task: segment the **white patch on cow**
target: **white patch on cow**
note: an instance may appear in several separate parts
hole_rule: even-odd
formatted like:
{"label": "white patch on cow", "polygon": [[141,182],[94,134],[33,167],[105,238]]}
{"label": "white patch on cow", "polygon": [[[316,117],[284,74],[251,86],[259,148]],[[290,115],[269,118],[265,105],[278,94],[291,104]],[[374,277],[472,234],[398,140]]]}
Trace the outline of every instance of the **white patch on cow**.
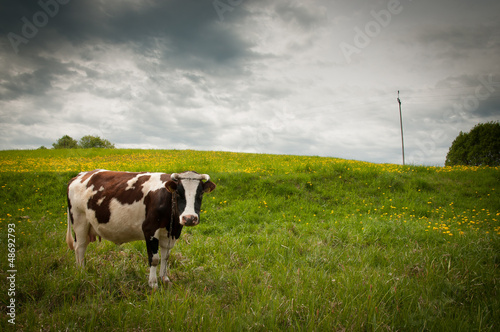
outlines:
{"label": "white patch on cow", "polygon": [[159,254],[157,253],[155,253],[152,258],[152,266],[157,266],[159,262]]}
{"label": "white patch on cow", "polygon": [[139,240],[144,240],[144,234],[142,228],[142,223],[146,217],[146,211],[143,199],[140,200],[131,204],[122,204],[116,198],[112,198],[109,205],[110,215],[110,219],[108,223],[102,224],[98,223],[94,210],[89,210],[89,212],[93,217],[89,219],[97,234],[104,238],[117,244],[119,244]]}
{"label": "white patch on cow", "polygon": [[150,287],[154,288],[152,289],[156,289],[158,288],[156,272],[157,268],[156,266],[151,266],[150,269],[149,281],[148,282]]}
{"label": "white patch on cow", "polygon": [[101,186],[98,191],[104,191],[105,190],[104,186]]}
{"label": "white patch on cow", "polygon": [[129,190],[133,189],[136,183],[141,176],[148,175],[146,174],[138,174],[137,176],[133,178],[128,181],[127,182],[127,188],[126,186],[125,190]]}
{"label": "white patch on cow", "polygon": [[107,197],[103,197],[97,201],[97,205],[100,206],[105,199]]}
{"label": "white patch on cow", "polygon": [[186,179],[181,180],[184,187],[185,192],[186,204],[185,210],[183,212],[180,216],[180,223],[184,226],[183,216],[191,215],[199,217],[195,210],[195,201],[197,189],[199,185],[200,181],[198,180]]}
{"label": "white patch on cow", "polygon": [[145,176],[147,175],[151,176],[149,180],[144,183],[143,182],[142,189],[143,195],[146,196],[150,191],[154,191],[159,189],[164,188],[164,184],[161,180],[162,173],[144,173],[146,174],[141,174],[141,176]]}
{"label": "white patch on cow", "polygon": [[161,239],[160,238],[162,235],[161,229],[160,228],[156,230],[154,234],[155,235],[151,237],[150,240],[153,240],[153,238]]}

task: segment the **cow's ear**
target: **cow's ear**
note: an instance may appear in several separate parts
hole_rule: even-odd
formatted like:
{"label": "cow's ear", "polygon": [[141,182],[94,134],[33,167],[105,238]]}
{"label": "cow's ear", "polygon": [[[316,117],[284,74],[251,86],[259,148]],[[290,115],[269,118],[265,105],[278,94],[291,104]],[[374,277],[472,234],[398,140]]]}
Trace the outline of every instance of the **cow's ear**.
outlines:
{"label": "cow's ear", "polygon": [[203,185],[203,192],[205,193],[209,193],[213,191],[216,187],[215,183],[214,183],[209,180],[210,181],[206,181]]}
{"label": "cow's ear", "polygon": [[177,183],[174,181],[170,181],[172,180],[168,181],[165,185],[166,188],[169,192],[174,193],[177,189]]}

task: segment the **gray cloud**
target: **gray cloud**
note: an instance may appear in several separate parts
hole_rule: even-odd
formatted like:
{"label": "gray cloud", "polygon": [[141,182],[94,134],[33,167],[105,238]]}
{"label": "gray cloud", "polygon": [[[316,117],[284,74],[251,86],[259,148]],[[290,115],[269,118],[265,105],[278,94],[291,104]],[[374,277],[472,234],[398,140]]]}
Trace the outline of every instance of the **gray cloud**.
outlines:
{"label": "gray cloud", "polygon": [[500,51],[500,25],[497,21],[475,25],[450,25],[444,26],[440,25],[424,28],[417,39],[424,45],[425,49],[430,50],[433,54],[439,58],[451,61],[462,60],[468,61],[472,58],[484,58],[490,56],[495,57]]}
{"label": "gray cloud", "polygon": [[[500,44],[496,14],[500,6],[494,1],[446,1],[437,3],[401,1],[402,10],[361,48],[352,63],[347,63],[339,48],[341,42],[353,43],[357,27],[363,30],[370,21],[376,22],[371,12],[387,10],[388,2],[358,1],[345,2],[288,0],[225,2],[230,10],[218,12],[211,1],[72,1],[58,6],[56,14],[43,17],[44,9],[35,1],[2,1],[0,16],[0,148],[35,148],[43,144],[47,146],[66,133],[78,139],[87,134],[101,135],[122,147],[210,149],[255,152],[325,155],[380,162],[400,162],[399,118],[395,99],[397,90],[401,89],[408,149],[419,163],[441,164],[457,130],[467,130],[477,122],[498,118],[500,86],[493,84],[489,90],[481,86],[481,78],[493,73],[491,80],[498,83],[500,70],[496,55]],[[23,24],[36,20],[40,23],[34,36],[23,36]],[[28,40],[14,47],[8,37],[12,32]]]}
{"label": "gray cloud", "polygon": [[291,25],[307,30],[309,30],[325,24],[327,20],[327,15],[326,8],[322,6],[309,6],[305,3],[297,2],[289,2],[281,1],[276,4],[275,8],[275,12],[279,18],[280,18]]}

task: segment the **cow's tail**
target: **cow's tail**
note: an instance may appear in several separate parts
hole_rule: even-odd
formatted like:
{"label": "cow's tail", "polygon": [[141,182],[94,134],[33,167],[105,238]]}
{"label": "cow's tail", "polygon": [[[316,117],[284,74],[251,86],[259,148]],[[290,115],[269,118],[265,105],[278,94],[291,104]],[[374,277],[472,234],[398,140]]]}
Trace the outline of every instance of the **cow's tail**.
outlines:
{"label": "cow's tail", "polygon": [[66,237],[66,242],[68,246],[71,250],[74,250],[75,246],[74,243],[74,239],[72,235],[71,224],[71,220],[70,211],[68,207],[67,216],[67,224],[68,222]]}

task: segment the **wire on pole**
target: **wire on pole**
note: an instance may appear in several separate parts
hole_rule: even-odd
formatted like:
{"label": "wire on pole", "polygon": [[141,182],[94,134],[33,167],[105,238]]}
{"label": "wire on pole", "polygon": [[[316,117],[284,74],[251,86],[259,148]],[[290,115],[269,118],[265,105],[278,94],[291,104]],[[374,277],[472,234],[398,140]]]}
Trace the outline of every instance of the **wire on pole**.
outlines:
{"label": "wire on pole", "polygon": [[397,100],[399,105],[400,121],[401,131],[402,149],[403,166],[404,164],[405,166],[405,160],[404,143],[403,126],[402,116],[401,105],[402,104],[399,95],[399,89],[398,91],[398,96]]}

